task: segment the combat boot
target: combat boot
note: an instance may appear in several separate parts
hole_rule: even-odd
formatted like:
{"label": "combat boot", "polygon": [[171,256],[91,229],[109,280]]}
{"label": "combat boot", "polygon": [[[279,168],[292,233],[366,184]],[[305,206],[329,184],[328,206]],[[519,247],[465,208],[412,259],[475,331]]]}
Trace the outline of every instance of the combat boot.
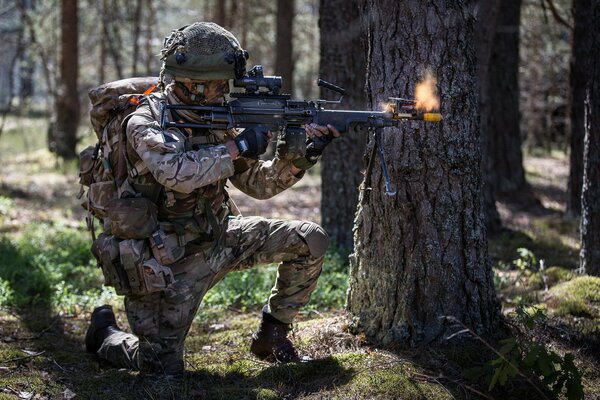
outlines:
{"label": "combat boot", "polygon": [[262,320],[258,329],[252,336],[250,351],[259,359],[273,362],[277,361],[283,363],[291,362],[300,360],[298,356],[297,352],[292,343],[286,336],[291,329],[291,324],[284,323],[278,320],[268,313],[263,308],[263,313]]}
{"label": "combat boot", "polygon": [[87,352],[92,353],[96,353],[102,344],[105,338],[111,334],[120,330],[117,325],[115,315],[110,305],[104,305],[94,309],[91,318],[91,323],[86,333],[85,343]]}

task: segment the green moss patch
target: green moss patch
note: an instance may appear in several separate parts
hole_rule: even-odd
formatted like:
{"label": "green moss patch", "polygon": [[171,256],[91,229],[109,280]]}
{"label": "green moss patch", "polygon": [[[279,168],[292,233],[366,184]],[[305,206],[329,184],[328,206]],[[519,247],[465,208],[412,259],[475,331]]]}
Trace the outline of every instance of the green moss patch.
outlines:
{"label": "green moss patch", "polygon": [[561,316],[569,315],[577,317],[584,317],[596,319],[600,318],[600,278],[589,276],[582,276],[556,286],[550,290],[550,296],[547,302],[549,309],[553,311],[554,315]]}
{"label": "green moss patch", "polygon": [[537,271],[533,273],[528,279],[528,286],[534,289],[544,289],[546,284],[548,287],[552,287],[559,283],[565,282],[571,280],[575,275],[572,270],[556,266],[554,266],[541,271]]}

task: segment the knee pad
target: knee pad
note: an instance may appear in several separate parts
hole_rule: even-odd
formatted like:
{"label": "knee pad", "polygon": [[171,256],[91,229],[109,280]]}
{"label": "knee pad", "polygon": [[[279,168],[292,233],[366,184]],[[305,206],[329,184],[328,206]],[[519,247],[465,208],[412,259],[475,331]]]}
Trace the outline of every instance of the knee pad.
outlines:
{"label": "knee pad", "polygon": [[321,226],[312,222],[301,222],[296,228],[297,233],[308,246],[311,256],[318,258],[324,256],[329,242],[329,236]]}

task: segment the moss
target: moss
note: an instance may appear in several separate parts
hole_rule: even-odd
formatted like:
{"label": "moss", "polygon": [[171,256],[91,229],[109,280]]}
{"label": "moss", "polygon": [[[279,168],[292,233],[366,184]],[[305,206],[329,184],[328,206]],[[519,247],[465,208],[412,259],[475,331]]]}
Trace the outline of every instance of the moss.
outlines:
{"label": "moss", "polygon": [[546,278],[546,284],[550,287],[554,286],[559,283],[571,280],[574,276],[574,274],[571,270],[556,266],[548,268],[544,271],[536,271],[529,277],[528,282],[528,287],[535,289],[544,289],[545,286],[544,281],[544,275]]}
{"label": "moss", "polygon": [[430,400],[437,399],[448,399],[453,397],[442,385],[432,382],[421,381],[414,378],[410,371],[410,367],[398,364],[384,368],[369,368],[358,374],[344,389],[356,394],[363,398],[369,398],[376,397],[387,398],[426,399]]}
{"label": "moss", "polygon": [[556,286],[550,290],[550,299],[546,302],[555,315],[560,316],[572,315],[578,317],[584,317],[596,319],[600,319],[600,278],[589,276],[582,276]]}

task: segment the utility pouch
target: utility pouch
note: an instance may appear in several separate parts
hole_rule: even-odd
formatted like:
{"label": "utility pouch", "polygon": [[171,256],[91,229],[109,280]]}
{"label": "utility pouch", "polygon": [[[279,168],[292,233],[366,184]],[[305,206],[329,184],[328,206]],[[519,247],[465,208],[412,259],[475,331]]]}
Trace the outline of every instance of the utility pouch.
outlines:
{"label": "utility pouch", "polygon": [[173,274],[170,268],[162,265],[155,259],[151,258],[148,248],[144,240],[124,240],[119,243],[120,259],[127,276],[132,293],[138,295],[144,295],[165,290],[175,281]]}
{"label": "utility pouch", "polygon": [[276,155],[279,159],[294,160],[306,156],[306,134],[304,129],[299,127],[287,127],[280,135],[277,142]]}
{"label": "utility pouch", "polygon": [[158,262],[164,265],[170,265],[183,258],[185,253],[185,243],[181,243],[180,236],[175,233],[168,234],[161,229],[157,229],[149,238],[150,248],[153,256]]}
{"label": "utility pouch", "polygon": [[157,209],[156,205],[146,198],[138,197],[134,198],[114,199],[109,202],[106,208],[106,215],[110,220],[110,225],[112,234],[121,239],[147,239],[158,226],[157,215]]}
{"label": "utility pouch", "polygon": [[112,200],[117,198],[117,190],[113,181],[107,181],[103,182],[91,183],[88,193],[88,201],[87,206],[96,217],[103,218],[107,216],[107,206]]}
{"label": "utility pouch", "polygon": [[89,187],[94,181],[94,169],[96,165],[97,155],[97,146],[89,146],[82,151],[81,150],[80,157],[79,182],[81,185]]}
{"label": "utility pouch", "polygon": [[117,294],[122,295],[130,294],[131,290],[128,281],[127,275],[120,262],[119,247],[119,241],[114,236],[101,233],[98,237],[92,244],[91,250],[98,262],[104,277],[104,284],[115,288]]}

